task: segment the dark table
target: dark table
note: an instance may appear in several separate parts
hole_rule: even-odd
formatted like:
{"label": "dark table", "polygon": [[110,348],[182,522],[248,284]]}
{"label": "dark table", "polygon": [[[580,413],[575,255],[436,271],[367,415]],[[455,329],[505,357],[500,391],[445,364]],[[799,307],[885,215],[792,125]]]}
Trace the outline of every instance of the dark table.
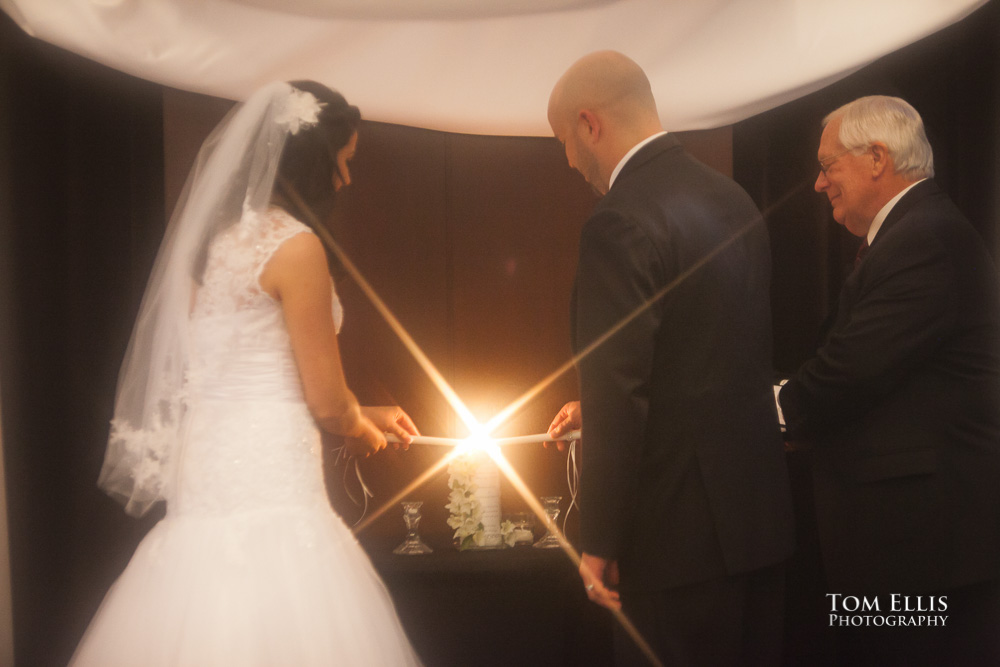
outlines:
{"label": "dark table", "polygon": [[459,552],[453,545],[424,537],[435,553],[401,557],[390,552],[400,540],[398,536],[393,543],[382,537],[361,541],[393,597],[400,618],[412,643],[428,667],[529,666],[599,667],[612,665],[611,615],[588,601],[574,565],[561,549],[536,549],[528,546],[491,550]]}

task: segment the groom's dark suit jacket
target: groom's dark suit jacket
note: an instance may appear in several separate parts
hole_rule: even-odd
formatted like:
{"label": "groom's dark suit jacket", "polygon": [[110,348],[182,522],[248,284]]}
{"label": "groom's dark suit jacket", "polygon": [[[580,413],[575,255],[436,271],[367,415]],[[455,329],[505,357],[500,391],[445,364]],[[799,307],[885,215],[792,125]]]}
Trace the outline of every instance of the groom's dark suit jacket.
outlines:
{"label": "groom's dark suit jacket", "polygon": [[997,578],[1000,567],[1000,302],[996,269],[978,233],[933,181],[923,181],[906,193],[889,213],[862,262],[846,279],[832,326],[816,358],[806,363],[779,395],[790,438],[814,441],[812,450],[816,509],[823,557],[831,590],[847,594],[932,592]]}
{"label": "groom's dark suit jacket", "polygon": [[619,561],[623,588],[663,589],[757,569],[783,560],[792,551],[793,533],[787,473],[772,389],[769,243],[767,231],[751,198],[731,180],[689,157],[670,134],[648,143],[628,161],[583,228],[574,296],[574,342],[578,353],[653,299],[644,309],[579,363],[584,435],[580,492],[582,548],[587,553]]}

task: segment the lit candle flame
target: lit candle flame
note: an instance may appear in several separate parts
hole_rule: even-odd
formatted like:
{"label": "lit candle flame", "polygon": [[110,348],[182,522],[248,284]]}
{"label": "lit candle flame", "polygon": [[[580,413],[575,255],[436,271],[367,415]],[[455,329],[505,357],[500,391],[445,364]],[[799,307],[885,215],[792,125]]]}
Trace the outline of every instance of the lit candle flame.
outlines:
{"label": "lit candle flame", "polygon": [[[375,292],[317,218],[293,191],[289,194],[302,211],[310,218],[314,228],[326,244],[339,258],[372,303],[397,335],[470,431],[471,435],[452,448],[450,452],[354,531],[360,532],[388,507],[426,482],[457,456],[470,451],[484,451],[493,459],[536,515],[544,519],[544,514],[539,503],[501,453],[500,445],[526,441],[525,437],[492,439],[491,434],[558,378],[638,316],[750,230],[763,222],[769,211],[784,204],[801,187],[790,190],[761,216],[752,220],[661,289],[646,302],[505,408],[494,415],[485,425],[481,425]],[[662,664],[626,616],[619,610],[613,614],[654,666]],[[553,526],[561,546],[573,562],[579,566],[580,557],[557,527]],[[443,438],[437,438],[425,444],[457,444]],[[533,440],[537,442],[551,440],[548,436]],[[421,438],[414,438],[416,444]]]}
{"label": "lit candle flame", "polygon": [[500,449],[497,443],[489,434],[485,429],[480,426],[475,429],[471,435],[456,445],[457,451],[457,456],[478,452],[484,452],[493,459],[500,455]]}

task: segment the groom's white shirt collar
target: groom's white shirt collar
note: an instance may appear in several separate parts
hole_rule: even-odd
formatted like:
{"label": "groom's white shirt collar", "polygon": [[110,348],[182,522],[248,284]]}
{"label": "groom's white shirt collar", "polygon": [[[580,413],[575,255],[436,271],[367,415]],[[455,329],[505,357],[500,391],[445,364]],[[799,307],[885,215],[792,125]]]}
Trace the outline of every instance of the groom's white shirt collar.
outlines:
{"label": "groom's white shirt collar", "polygon": [[619,162],[610,176],[608,189],[610,190],[619,174],[629,159],[633,156],[643,147],[652,141],[668,133],[667,131],[661,131],[639,142],[628,151]]}

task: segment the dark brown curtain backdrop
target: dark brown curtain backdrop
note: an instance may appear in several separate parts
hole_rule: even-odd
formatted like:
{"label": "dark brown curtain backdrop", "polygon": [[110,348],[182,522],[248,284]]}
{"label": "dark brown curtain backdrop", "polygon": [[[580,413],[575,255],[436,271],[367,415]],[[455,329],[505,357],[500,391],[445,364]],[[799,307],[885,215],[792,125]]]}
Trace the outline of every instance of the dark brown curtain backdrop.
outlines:
{"label": "dark brown curtain backdrop", "polygon": [[158,86],[141,82],[29,38],[0,13],[0,299],[0,379],[11,549],[16,658],[19,665],[64,665],[95,606],[151,522],[127,520],[111,500],[96,493],[95,480],[101,464],[118,369],[156,247],[163,229],[161,92]]}
{"label": "dark brown curtain backdrop", "polygon": [[[474,413],[483,421],[522,395],[569,358],[569,299],[575,266],[579,229],[596,199],[582,178],[568,167],[561,148],[554,139],[460,135],[366,121],[360,132],[357,156],[351,167],[353,185],[342,191],[331,227],[337,239],[412,337]],[[351,278],[341,277],[336,285],[347,312],[341,342],[348,379],[362,403],[403,405],[426,435],[461,436],[466,432],[450,406]],[[167,202],[174,201],[200,142],[231,105],[224,101],[169,89],[164,96]],[[374,505],[384,502],[444,455],[438,448],[416,448],[405,454],[393,452],[362,462],[365,479],[375,494]],[[562,403],[576,396],[576,378],[571,370],[560,378],[497,433],[503,436],[543,432]],[[508,452],[512,462],[539,495],[562,493],[565,488],[565,457],[534,446],[521,446]],[[727,129],[683,134],[683,138],[701,158],[725,172],[731,170],[731,131]],[[424,500],[424,532],[445,534],[446,476],[442,474],[411,497]],[[343,494],[344,470],[328,469],[331,493],[345,517],[352,519],[360,513]],[[371,534],[399,535],[403,524],[397,507],[368,529]],[[503,489],[505,512],[527,509],[512,488]]]}
{"label": "dark brown curtain backdrop", "polygon": [[[935,155],[936,179],[977,227],[996,257],[1000,256],[1000,106],[1000,2],[994,0],[957,24],[890,55],[827,88],[733,126],[734,177],[749,191],[763,211],[771,234],[773,254],[772,304],[775,327],[775,367],[782,375],[792,372],[815,352],[819,329],[831,304],[835,301],[860,241],[834,222],[825,196],[812,190],[818,171],[816,156],[823,116],[843,104],[867,94],[897,95],[912,103],[922,115]],[[789,665],[828,665],[825,593],[830,592],[823,581],[812,502],[812,491],[807,454],[793,453],[788,456],[796,512],[798,549],[789,566],[786,651]]]}
{"label": "dark brown curtain backdrop", "polygon": [[[63,665],[104,593],[156,516],[135,522],[96,488],[117,372],[164,221],[202,139],[231,104],[170,90],[131,78],[30,39],[0,14],[0,385],[12,548],[16,654],[19,665]],[[363,126],[351,187],[344,191],[332,224],[335,235],[417,342],[475,412],[487,418],[569,357],[568,308],[579,227],[596,200],[580,177],[570,170],[554,139],[464,136],[368,122]],[[853,255],[853,242],[831,221],[825,201],[811,190],[821,116],[842,102],[873,91],[901,94],[923,112],[936,150],[940,181],[995,245],[997,210],[997,6],[995,1],[962,23],[883,60],[833,87],[730,128],[681,136],[694,154],[740,181],[765,209],[774,247],[775,367],[790,371],[812,351],[817,325],[840,284],[840,261]],[[439,394],[350,279],[337,283],[347,314],[342,340],[349,379],[365,403],[401,403],[428,435],[459,435],[462,429]],[[363,464],[379,504],[441,454],[416,448],[406,454],[389,452]],[[537,494],[564,492],[564,455],[527,446],[508,454]],[[554,410],[577,393],[571,372],[534,400],[500,432],[512,434],[543,431]],[[444,476],[412,494],[426,502],[423,530],[444,532]],[[400,514],[395,507],[369,529],[374,540],[402,538]],[[341,470],[328,470],[335,504],[350,522],[359,514],[342,493]],[[521,503],[510,487],[503,488],[505,511],[517,511]]]}
{"label": "dark brown curtain backdrop", "polygon": [[773,253],[773,304],[776,344],[776,368],[789,373],[814,352],[819,325],[840,288],[846,264],[853,259],[859,241],[834,222],[825,196],[812,190],[818,171],[816,156],[823,117],[841,105],[864,95],[881,94],[903,97],[921,113],[935,154],[936,180],[974,222],[992,248],[998,248],[1000,212],[1000,2],[992,1],[959,23],[885,57],[825,89],[734,125],[734,177],[755,199],[763,211],[771,233]]}

